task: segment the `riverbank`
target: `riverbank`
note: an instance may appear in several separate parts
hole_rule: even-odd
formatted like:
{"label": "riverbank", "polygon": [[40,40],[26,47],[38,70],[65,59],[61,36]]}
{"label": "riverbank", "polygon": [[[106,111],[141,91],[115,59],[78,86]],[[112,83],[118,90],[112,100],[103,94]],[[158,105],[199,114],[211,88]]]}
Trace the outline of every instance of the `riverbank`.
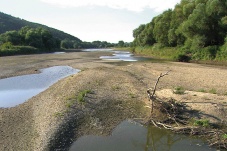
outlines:
{"label": "riverbank", "polygon": [[[183,63],[167,62],[157,63],[149,61],[143,62],[109,63],[113,61],[104,61],[99,59],[99,55],[107,55],[111,52],[75,52],[77,53],[53,54],[46,54],[23,56],[2,57],[0,61],[1,78],[33,73],[37,73],[40,68],[59,65],[67,65],[82,71],[77,74],[64,79],[55,84],[45,91],[16,107],[4,109],[0,109],[0,128],[1,146],[0,150],[45,150],[66,149],[70,143],[80,136],[89,134],[96,135],[109,135],[112,129],[125,119],[133,119],[145,122],[149,121],[150,113],[149,104],[146,91],[148,87],[153,87],[160,73],[164,73],[170,70],[169,75],[162,78],[158,86],[157,95],[161,98],[173,98],[181,102],[185,102],[194,110],[198,111],[198,116],[193,118],[206,119],[213,123],[226,123],[227,98],[226,93],[226,83],[225,79],[227,72],[226,67],[211,66]],[[187,90],[184,95],[171,94],[175,88],[180,86]],[[210,94],[211,90],[215,91],[216,94]]]}
{"label": "riverbank", "polygon": [[217,65],[222,66],[226,66],[227,64],[226,59],[224,55],[222,56],[220,55],[221,51],[215,56],[212,56],[209,51],[213,52],[207,48],[202,49],[201,52],[194,54],[192,52],[190,53],[183,49],[184,48],[172,47],[161,47],[157,45],[153,45],[155,46],[151,46],[139,47],[139,46],[132,48],[127,48],[128,50],[137,55],[139,55],[156,58],[159,59],[163,59],[171,61],[187,62],[201,64]]}

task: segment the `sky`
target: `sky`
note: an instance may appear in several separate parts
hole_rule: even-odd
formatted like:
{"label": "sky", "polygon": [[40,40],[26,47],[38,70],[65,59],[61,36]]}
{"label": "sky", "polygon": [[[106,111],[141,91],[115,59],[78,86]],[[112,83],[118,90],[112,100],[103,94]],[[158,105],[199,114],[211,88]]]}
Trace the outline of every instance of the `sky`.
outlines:
{"label": "sky", "polygon": [[103,41],[107,41],[112,43],[116,43],[120,40],[127,42],[133,41],[132,31],[136,28],[142,24],[146,24],[152,20],[152,18],[160,14],[164,11],[170,8],[174,8],[175,4],[180,3],[180,0],[0,0],[0,12],[2,12],[25,20],[42,24],[46,25],[53,28],[58,29],[79,38],[83,41],[91,42],[97,40]]}

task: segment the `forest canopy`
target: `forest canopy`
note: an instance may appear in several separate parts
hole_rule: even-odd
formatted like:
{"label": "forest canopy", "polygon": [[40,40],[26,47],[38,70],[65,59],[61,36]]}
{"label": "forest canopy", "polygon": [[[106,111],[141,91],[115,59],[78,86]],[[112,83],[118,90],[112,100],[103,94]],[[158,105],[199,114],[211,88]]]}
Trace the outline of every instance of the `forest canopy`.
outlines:
{"label": "forest canopy", "polygon": [[182,56],[197,60],[203,59],[208,60],[214,60],[212,59],[222,60],[227,59],[227,21],[227,0],[181,0],[180,4],[177,4],[173,10],[171,9],[165,11],[161,14],[153,18],[151,22],[141,25],[137,28],[133,30],[133,38],[134,36],[133,46],[136,47],[158,46],[159,48],[168,47],[175,47],[176,53]]}

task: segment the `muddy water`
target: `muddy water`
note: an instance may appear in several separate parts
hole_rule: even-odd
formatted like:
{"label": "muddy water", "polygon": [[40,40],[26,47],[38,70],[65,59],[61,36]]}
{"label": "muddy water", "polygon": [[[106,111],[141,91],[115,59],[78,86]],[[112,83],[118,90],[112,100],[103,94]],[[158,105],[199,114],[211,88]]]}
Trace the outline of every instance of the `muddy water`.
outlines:
{"label": "muddy water", "polygon": [[183,151],[181,150],[188,151],[215,151],[216,149],[211,148],[201,140],[189,137],[182,135],[177,135],[168,131],[154,127],[149,126],[145,127],[137,123],[130,121],[124,121],[116,127],[113,132],[111,136],[103,137],[105,136],[84,136],[75,141],[70,148],[70,151],[127,151]]}
{"label": "muddy water", "polygon": [[76,73],[80,71],[78,70],[68,66],[55,66],[53,67],[42,69],[40,70],[41,74],[35,74],[20,76],[3,79],[0,80],[0,107],[13,107],[24,102],[30,98],[36,95],[45,90],[50,86],[59,80],[63,78]]}

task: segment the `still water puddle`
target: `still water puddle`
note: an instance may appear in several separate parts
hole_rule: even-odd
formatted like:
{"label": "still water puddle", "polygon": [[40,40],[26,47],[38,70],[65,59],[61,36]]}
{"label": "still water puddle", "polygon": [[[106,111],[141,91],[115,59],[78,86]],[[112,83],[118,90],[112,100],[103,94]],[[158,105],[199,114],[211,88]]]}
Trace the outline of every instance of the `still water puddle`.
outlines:
{"label": "still water puddle", "polygon": [[168,131],[154,127],[148,126],[150,127],[145,127],[137,123],[130,121],[124,121],[116,127],[113,132],[111,136],[103,137],[105,136],[84,136],[75,141],[70,148],[70,151],[128,151],[183,151],[181,150],[188,151],[215,151],[215,149],[211,148],[201,140],[189,137],[182,135],[177,135],[169,131]]}
{"label": "still water puddle", "polygon": [[41,69],[39,74],[35,74],[20,76],[3,79],[0,80],[0,107],[13,107],[24,102],[34,96],[45,90],[50,86],[55,83],[59,80],[68,76],[76,73],[80,71],[78,70],[68,66],[55,66],[49,68]]}

